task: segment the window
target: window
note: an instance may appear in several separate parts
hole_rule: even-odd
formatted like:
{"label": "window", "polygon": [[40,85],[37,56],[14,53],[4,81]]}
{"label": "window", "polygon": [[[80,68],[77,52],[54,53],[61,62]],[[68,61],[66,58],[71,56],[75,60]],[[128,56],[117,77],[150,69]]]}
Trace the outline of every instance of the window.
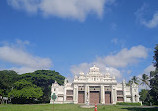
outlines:
{"label": "window", "polygon": [[117,101],[124,101],[123,97],[117,97]]}
{"label": "window", "polygon": [[72,96],[68,96],[67,95],[66,100],[73,100],[73,97]]}
{"label": "window", "polygon": [[69,95],[73,95],[73,90],[67,90],[66,94]]}
{"label": "window", "polygon": [[117,95],[123,95],[123,91],[117,91]]}

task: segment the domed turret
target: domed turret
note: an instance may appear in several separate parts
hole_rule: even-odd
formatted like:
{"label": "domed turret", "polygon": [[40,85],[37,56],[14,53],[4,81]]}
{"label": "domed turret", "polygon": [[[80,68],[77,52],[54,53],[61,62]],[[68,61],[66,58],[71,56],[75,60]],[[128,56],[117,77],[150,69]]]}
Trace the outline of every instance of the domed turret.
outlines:
{"label": "domed turret", "polygon": [[84,76],[84,73],[82,72],[79,73],[80,76]]}
{"label": "domed turret", "polygon": [[91,75],[101,75],[99,71],[99,68],[94,65],[95,66],[91,67],[88,74]]}
{"label": "domed turret", "polygon": [[99,68],[94,65],[94,66],[90,68],[90,72],[99,72]]}

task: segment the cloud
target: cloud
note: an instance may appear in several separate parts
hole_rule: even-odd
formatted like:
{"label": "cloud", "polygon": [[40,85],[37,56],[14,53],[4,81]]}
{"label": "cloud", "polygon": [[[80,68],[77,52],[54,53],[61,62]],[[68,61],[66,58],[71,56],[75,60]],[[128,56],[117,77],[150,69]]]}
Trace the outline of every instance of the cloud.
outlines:
{"label": "cloud", "polygon": [[104,6],[106,5],[110,5],[114,3],[116,1],[114,0],[8,0],[8,4],[14,8],[17,9],[21,10],[21,9],[26,11],[29,13],[41,13],[45,16],[56,16],[62,18],[68,18],[77,19],[81,21],[84,21],[87,15],[93,13],[99,16],[100,18],[103,14],[104,10]]}
{"label": "cloud", "polygon": [[77,75],[81,72],[84,72],[85,74],[89,72],[89,68],[92,67],[95,63],[96,66],[100,68],[100,72],[103,74],[105,74],[107,72],[107,68],[109,69],[109,74],[110,72],[111,76],[117,76],[117,78],[121,78],[121,74],[119,70],[115,68],[112,67],[106,67],[106,65],[104,64],[97,63],[96,61],[92,63],[82,63],[78,65],[75,65],[71,66],[71,70],[70,68],[71,73]]}
{"label": "cloud", "polygon": [[147,10],[148,5],[147,4],[143,4],[141,8],[136,11],[135,14],[137,18],[138,21],[143,25],[149,28],[154,28],[158,26],[158,11],[156,11],[152,16],[146,15],[151,18],[150,20],[146,20],[145,18],[145,14],[147,14],[146,10]]}
{"label": "cloud", "polygon": [[70,72],[71,70],[72,74],[79,74],[81,72],[87,73],[89,69],[92,65],[92,63],[82,63],[78,65],[75,65],[71,66]]}
{"label": "cloud", "polygon": [[151,71],[154,71],[155,69],[156,68],[152,65],[150,65],[144,69],[144,73],[149,75]]}
{"label": "cloud", "polygon": [[142,75],[143,74],[148,74],[146,75],[150,76],[150,72],[155,70],[155,67],[152,65],[150,65],[146,67],[142,73],[142,74],[140,74],[136,77],[141,78],[142,78]]}
{"label": "cloud", "polygon": [[122,77],[121,73],[118,69],[118,68],[122,68],[127,66],[131,64],[132,65],[140,61],[139,60],[139,59],[146,58],[147,56],[148,49],[143,46],[139,45],[140,46],[135,46],[130,49],[125,48],[121,50],[121,51],[114,55],[110,55],[103,57],[97,57],[93,62],[89,63],[82,63],[78,65],[75,65],[71,66],[71,67],[70,71],[74,74],[79,74],[77,73],[82,72],[87,73],[90,67],[91,67],[95,64],[96,66],[100,68],[101,73],[105,73],[107,68],[111,69],[109,70],[111,74],[111,75],[116,76],[118,77],[116,78],[120,78]]}
{"label": "cloud", "polygon": [[40,68],[31,67],[24,66],[20,67],[12,67],[7,70],[13,70],[17,72],[18,74],[22,74],[26,73],[33,72],[40,69]]}
{"label": "cloud", "polygon": [[143,20],[145,21],[142,21],[142,25],[143,23],[146,27],[150,28],[154,28],[158,26],[158,12],[154,13],[154,14],[151,20],[147,21]]}
{"label": "cloud", "polygon": [[34,56],[26,51],[21,47],[17,47],[18,45],[22,46],[22,44],[27,44],[30,42],[23,42],[18,40],[17,43],[18,44],[12,45],[14,44],[10,45],[5,45],[0,47],[0,60],[19,66],[20,67],[14,67],[9,69],[12,69],[16,71],[21,74],[21,73],[32,72],[38,69],[49,69],[51,67],[52,63],[52,61],[48,58],[43,58],[36,56]]}
{"label": "cloud", "polygon": [[135,46],[128,50],[127,48],[122,49],[121,51],[114,55],[111,55],[103,57],[98,57],[97,60],[98,61],[102,62],[102,64],[105,64],[109,66],[114,67],[120,68],[121,67],[125,67],[130,64],[137,63],[138,61],[138,59],[144,58],[148,57],[147,56],[148,49],[143,46],[139,45],[140,46]]}

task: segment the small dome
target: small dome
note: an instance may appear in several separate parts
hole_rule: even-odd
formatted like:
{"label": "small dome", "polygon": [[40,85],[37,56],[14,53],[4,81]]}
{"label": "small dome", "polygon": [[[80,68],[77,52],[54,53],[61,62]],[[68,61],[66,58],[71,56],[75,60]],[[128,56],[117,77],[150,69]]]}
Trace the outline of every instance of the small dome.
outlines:
{"label": "small dome", "polygon": [[94,66],[90,68],[88,75],[96,75],[94,76],[98,75],[97,76],[102,74],[99,72],[99,68],[94,65]]}
{"label": "small dome", "polygon": [[78,73],[82,76],[85,74],[82,72]]}
{"label": "small dome", "polygon": [[94,66],[90,68],[90,72],[99,72],[99,68],[94,65]]}

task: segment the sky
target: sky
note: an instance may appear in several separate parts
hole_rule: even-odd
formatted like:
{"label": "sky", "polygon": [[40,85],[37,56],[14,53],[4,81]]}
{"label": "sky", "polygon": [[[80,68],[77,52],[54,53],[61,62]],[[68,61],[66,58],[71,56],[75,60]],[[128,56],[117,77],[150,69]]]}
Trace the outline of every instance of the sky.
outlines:
{"label": "sky", "polygon": [[139,77],[144,73],[149,74],[154,68],[152,64],[153,60],[154,50],[155,45],[158,44],[158,0],[0,0],[0,70],[14,70],[20,74],[31,72],[38,70],[55,70],[67,78],[72,79],[74,74],[79,74],[79,72],[83,72],[86,74],[90,68],[95,64],[104,75],[108,68],[111,75],[116,77],[119,81],[123,79],[128,80],[133,76],[137,76]]}

